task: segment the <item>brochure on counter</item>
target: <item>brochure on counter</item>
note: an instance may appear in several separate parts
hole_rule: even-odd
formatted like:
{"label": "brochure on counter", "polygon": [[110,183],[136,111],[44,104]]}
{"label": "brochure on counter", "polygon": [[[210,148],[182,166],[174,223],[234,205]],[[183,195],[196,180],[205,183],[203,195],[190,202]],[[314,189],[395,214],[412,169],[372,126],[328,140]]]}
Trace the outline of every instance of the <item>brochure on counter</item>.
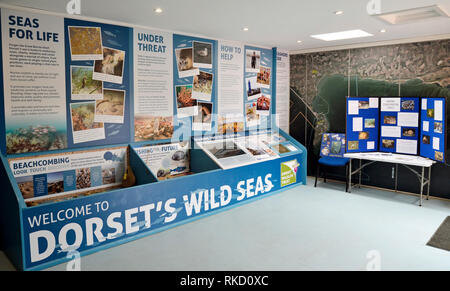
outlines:
{"label": "brochure on counter", "polygon": [[281,156],[300,150],[298,148],[277,133],[265,133],[263,134],[257,134],[246,136],[235,136],[231,137],[227,136],[214,136],[198,138],[195,139],[196,144],[223,169],[229,169],[278,158]]}

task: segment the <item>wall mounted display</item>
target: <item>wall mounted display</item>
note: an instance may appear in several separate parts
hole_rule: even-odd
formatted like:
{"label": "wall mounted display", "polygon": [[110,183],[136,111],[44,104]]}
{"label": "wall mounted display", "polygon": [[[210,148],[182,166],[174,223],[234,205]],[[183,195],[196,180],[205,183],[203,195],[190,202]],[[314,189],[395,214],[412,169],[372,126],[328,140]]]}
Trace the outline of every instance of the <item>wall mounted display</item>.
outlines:
{"label": "wall mounted display", "polygon": [[[84,255],[191,221],[235,206],[241,203],[306,183],[306,149],[283,131],[278,132],[272,117],[276,103],[276,72],[275,49],[250,46],[240,43],[178,34],[92,18],[45,12],[0,4],[1,22],[1,44],[0,89],[5,94],[1,103],[0,134],[1,154],[0,179],[3,187],[0,197],[0,239],[6,253],[16,267],[23,270],[39,270],[70,260],[71,251]],[[249,127],[260,131],[248,132]],[[226,145],[218,149],[217,144]]]}
{"label": "wall mounted display", "polygon": [[396,98],[398,97],[388,98],[385,97],[380,99],[380,151],[385,152],[389,152],[405,154],[417,155],[419,148],[419,142],[418,144],[420,126],[419,125],[419,98]]}
{"label": "wall mounted display", "polygon": [[161,140],[166,140],[172,138],[174,130],[174,123],[173,78],[173,36],[171,33],[135,28],[134,31],[134,132],[134,141]]}
{"label": "wall mounted display", "polygon": [[420,155],[445,164],[447,162],[448,146],[447,142],[448,130],[447,103],[445,98],[421,98],[421,120],[420,118],[421,127],[420,137],[419,141],[420,145]]}
{"label": "wall mounted display", "polygon": [[[62,43],[65,56],[60,65],[65,67],[65,85],[66,112],[67,118],[66,126],[69,130],[67,134],[68,148],[74,148],[126,143],[131,141],[130,124],[133,90],[132,77],[133,55],[133,32],[131,28],[125,26],[113,25],[100,22],[88,21],[69,18],[63,18],[65,39]],[[40,15],[42,19],[48,17]]]}
{"label": "wall mounted display", "polygon": [[272,96],[273,84],[273,50],[265,49],[249,46],[245,46],[244,67],[244,94],[243,99],[246,107],[251,102],[256,104],[256,110],[257,118],[252,118],[251,121],[246,118],[246,128],[269,128],[272,121],[272,114],[275,109]]}
{"label": "wall mounted display", "polygon": [[379,129],[378,125],[379,121],[379,98],[375,97],[366,98],[364,97],[347,97],[346,102],[347,113],[346,116],[346,132],[347,142],[346,151],[350,153],[353,152],[374,152],[378,151],[378,133]]}

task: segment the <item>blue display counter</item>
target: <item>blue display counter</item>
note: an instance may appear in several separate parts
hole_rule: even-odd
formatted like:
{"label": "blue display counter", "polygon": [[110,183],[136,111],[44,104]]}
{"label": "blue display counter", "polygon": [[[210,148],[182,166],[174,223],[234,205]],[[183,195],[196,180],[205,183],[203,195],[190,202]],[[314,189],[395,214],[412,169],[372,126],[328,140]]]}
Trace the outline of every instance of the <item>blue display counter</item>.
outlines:
{"label": "blue display counter", "polygon": [[197,148],[190,149],[192,175],[161,181],[156,178],[134,150],[139,144],[129,144],[129,163],[136,177],[136,186],[119,189],[58,202],[53,202],[31,207],[27,207],[9,165],[7,156],[1,156],[2,161],[1,174],[3,192],[0,196],[1,209],[0,213],[2,238],[2,248],[16,267],[21,270],[38,270],[69,261],[76,255],[82,256],[168,229],[203,217],[217,213],[296,186],[306,184],[306,170],[307,152],[305,148],[284,132],[280,131],[280,135],[297,147],[299,151],[283,154],[278,158],[240,167],[223,170],[202,150]]}

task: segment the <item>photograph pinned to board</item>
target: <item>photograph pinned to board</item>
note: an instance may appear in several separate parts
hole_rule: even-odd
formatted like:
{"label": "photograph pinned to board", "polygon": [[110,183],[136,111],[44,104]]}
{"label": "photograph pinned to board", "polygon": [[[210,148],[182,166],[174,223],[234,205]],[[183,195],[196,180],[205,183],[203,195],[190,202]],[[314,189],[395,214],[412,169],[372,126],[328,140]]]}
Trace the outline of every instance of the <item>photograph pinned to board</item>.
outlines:
{"label": "photograph pinned to board", "polygon": [[430,136],[426,135],[423,135],[422,139],[422,143],[425,144],[430,144],[431,139]]}
{"label": "photograph pinned to board", "polygon": [[351,150],[358,150],[359,148],[359,141],[348,141],[348,149]]}
{"label": "photograph pinned to board", "polygon": [[193,41],[193,66],[197,68],[206,68],[211,69],[212,67],[213,58],[212,55],[213,55],[212,50],[212,44],[203,42]]}
{"label": "photograph pinned to board", "polygon": [[402,128],[402,136],[405,137],[415,137],[416,135],[416,128]]}
{"label": "photograph pinned to board", "polygon": [[198,114],[194,116],[193,117],[192,129],[195,131],[209,131],[211,130],[212,122],[212,116],[213,104],[210,102],[203,102],[199,101],[197,102],[198,110]]}
{"label": "photograph pinned to board", "polygon": [[270,89],[270,84],[271,70],[269,67],[265,67],[261,66],[260,69],[260,70],[257,74],[257,83],[263,88]]}
{"label": "photograph pinned to board", "polygon": [[361,109],[368,109],[370,108],[369,101],[358,101],[358,108]]}
{"label": "photograph pinned to board", "polygon": [[434,109],[427,109],[427,117],[433,119],[434,117]]}
{"label": "photograph pinned to board", "polygon": [[395,140],[387,139],[382,139],[382,147],[388,149],[394,149],[395,147]]}
{"label": "photograph pinned to board", "polygon": [[260,95],[262,96],[258,98],[256,104],[257,102],[257,113],[261,115],[268,115],[270,114],[271,104],[271,100],[270,95],[264,94],[265,95]]}
{"label": "photograph pinned to board", "polygon": [[256,102],[251,102],[253,103],[248,103],[245,105],[246,113],[246,119],[247,127],[252,127],[256,126],[260,124],[260,116],[257,112],[257,109]]}
{"label": "photograph pinned to board", "polygon": [[173,116],[159,116],[139,115],[135,115],[134,127],[135,129],[135,141],[137,142],[141,141],[158,140],[163,140],[172,138],[174,130],[173,120]]}
{"label": "photograph pinned to board", "polygon": [[441,122],[434,122],[434,131],[435,133],[439,133],[442,134],[443,132],[443,123]]}
{"label": "photograph pinned to board", "polygon": [[396,125],[397,123],[397,117],[395,116],[384,116],[384,124],[392,125]]}
{"label": "photograph pinned to board", "polygon": [[125,91],[123,90],[103,89],[103,99],[99,100],[96,100],[95,122],[114,123],[124,123],[125,101]]}
{"label": "photograph pinned to board", "polygon": [[364,127],[367,128],[375,128],[376,126],[376,120],[373,118],[366,118],[368,119],[364,119],[364,123],[365,123]]}
{"label": "photograph pinned to board", "polygon": [[369,132],[359,132],[358,139],[361,140],[365,140],[369,139]]}
{"label": "photograph pinned to board", "polygon": [[191,47],[189,48],[184,48],[176,49],[175,52],[177,64],[178,72],[178,77],[181,78],[189,77],[194,76],[199,74],[199,69],[195,67],[194,68],[193,57],[193,48]]}
{"label": "photograph pinned to board", "polygon": [[402,110],[404,110],[413,111],[415,108],[415,104],[414,100],[406,100],[401,102],[401,106]]}
{"label": "photograph pinned to board", "polygon": [[435,160],[442,162],[444,161],[443,152],[435,151]]}
{"label": "photograph pinned to board", "polygon": [[92,100],[103,99],[103,81],[93,80],[93,67],[85,66],[71,66],[71,100]]}
{"label": "photograph pinned to board", "polygon": [[183,117],[194,116],[198,114],[198,111],[197,100],[192,97],[192,92],[193,86],[191,85],[179,85],[181,86],[176,86],[177,106],[177,113],[178,117],[183,118]]}
{"label": "photograph pinned to board", "polygon": [[246,49],[246,59],[245,61],[246,65],[245,70],[246,68],[246,72],[258,73],[260,71],[261,53],[260,51],[256,50],[252,50],[248,49],[247,51]]}
{"label": "photograph pinned to board", "polygon": [[105,139],[105,135],[104,124],[100,122],[95,122],[95,113],[96,101],[91,101],[89,102],[71,103],[70,105],[72,126],[73,140],[74,144],[87,142],[97,140]]}
{"label": "photograph pinned to board", "polygon": [[102,32],[100,27],[87,27],[69,26],[68,29],[71,57],[72,61],[91,60],[103,60]]}
{"label": "photograph pinned to board", "polygon": [[94,68],[93,79],[105,82],[109,82],[117,84],[123,84],[123,78],[125,58],[125,51],[120,50],[111,48],[103,47],[103,60],[96,60],[94,63]]}
{"label": "photograph pinned to board", "polygon": [[203,71],[199,71],[198,75],[194,76],[193,81],[193,89],[192,98],[199,100],[210,101],[211,101],[211,97],[213,88],[213,75],[214,74]]}
{"label": "photograph pinned to board", "polygon": [[261,97],[261,88],[259,84],[257,82],[257,77],[246,78],[246,84],[247,94],[248,100],[253,100],[258,98]]}

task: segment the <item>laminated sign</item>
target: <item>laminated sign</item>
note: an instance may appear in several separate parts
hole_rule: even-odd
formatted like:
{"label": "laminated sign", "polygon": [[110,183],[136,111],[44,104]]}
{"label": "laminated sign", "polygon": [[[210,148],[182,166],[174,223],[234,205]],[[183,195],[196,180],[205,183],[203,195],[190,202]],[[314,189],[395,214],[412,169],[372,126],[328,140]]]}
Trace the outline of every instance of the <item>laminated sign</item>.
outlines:
{"label": "laminated sign", "polygon": [[296,158],[295,160],[289,161],[282,163],[281,164],[281,187],[283,187],[296,183],[297,173],[298,168],[300,165],[297,160]]}

